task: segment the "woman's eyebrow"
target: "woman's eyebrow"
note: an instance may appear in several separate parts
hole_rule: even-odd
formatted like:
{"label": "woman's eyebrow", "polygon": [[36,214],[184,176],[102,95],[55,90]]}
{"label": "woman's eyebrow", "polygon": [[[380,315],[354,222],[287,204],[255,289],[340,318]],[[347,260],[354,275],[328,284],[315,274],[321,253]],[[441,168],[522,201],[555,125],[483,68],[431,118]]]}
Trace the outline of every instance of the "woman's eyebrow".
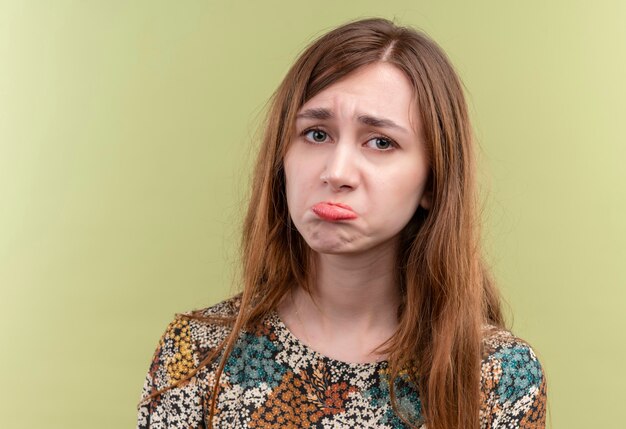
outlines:
{"label": "woman's eyebrow", "polygon": [[[392,128],[408,133],[408,131],[403,127],[397,124],[393,121],[389,119],[376,117],[369,115],[361,115],[356,118],[362,123],[371,126],[382,128]],[[308,119],[325,120],[332,119],[334,116],[331,110],[324,108],[311,108],[298,113],[296,117],[298,119]]]}
{"label": "woman's eyebrow", "polygon": [[408,133],[408,131],[403,127],[397,124],[393,121],[389,119],[381,118],[374,117],[369,115],[360,115],[358,118],[359,121],[367,125],[382,128],[393,128],[399,130],[403,132]]}
{"label": "woman's eyebrow", "polygon": [[312,108],[303,111],[297,114],[296,119],[310,119],[325,120],[333,118],[333,114],[330,109],[322,108]]}

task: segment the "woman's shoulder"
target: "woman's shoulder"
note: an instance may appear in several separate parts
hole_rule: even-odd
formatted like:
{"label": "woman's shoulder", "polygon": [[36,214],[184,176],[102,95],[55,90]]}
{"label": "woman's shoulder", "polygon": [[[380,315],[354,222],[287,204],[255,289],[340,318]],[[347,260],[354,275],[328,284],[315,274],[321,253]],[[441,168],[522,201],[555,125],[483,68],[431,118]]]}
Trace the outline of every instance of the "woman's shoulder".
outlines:
{"label": "woman's shoulder", "polygon": [[241,302],[241,294],[237,294],[225,299],[205,308],[197,309],[175,315],[178,318],[185,318],[187,319],[196,318],[200,319],[204,317],[207,318],[212,318],[216,317],[221,318],[228,318],[236,316],[239,310]]}
{"label": "woman's shoulder", "polygon": [[193,345],[194,349],[201,354],[205,351],[215,348],[230,333],[232,324],[238,313],[240,306],[240,295],[235,295],[210,306],[181,313],[176,314],[174,318],[167,327],[164,338],[173,338],[180,337],[181,334],[187,334],[189,340]]}
{"label": "woman's shoulder", "polygon": [[490,355],[504,349],[509,349],[514,348],[519,350],[524,349],[533,354],[533,350],[530,344],[525,340],[517,336],[510,330],[492,325],[488,324],[483,326],[483,357],[488,357],[485,355]]}
{"label": "woman's shoulder", "polygon": [[[235,296],[203,309],[177,314],[167,327],[160,339],[147,373],[142,391],[141,400],[138,412],[138,428],[143,429],[158,427],[179,428],[202,427],[203,415],[203,399],[207,394],[210,382],[210,368],[202,364],[207,360],[212,360],[219,346],[229,333],[232,320],[237,314],[240,300]],[[175,413],[171,413],[172,409],[179,410]]]}
{"label": "woman's shoulder", "polygon": [[533,347],[525,340],[515,335],[511,331],[493,326],[487,325],[484,330],[481,370],[481,393],[483,405],[481,413],[485,419],[491,421],[490,427],[518,427],[506,425],[526,423],[535,423],[542,424],[545,420],[546,390],[546,377],[539,359]]}
{"label": "woman's shoulder", "polygon": [[189,374],[226,339],[231,330],[232,321],[237,314],[240,300],[238,296],[234,296],[211,306],[204,308],[176,314],[173,319],[167,326],[159,341],[157,349],[153,358],[152,367],[161,369],[159,380],[160,387],[171,385],[183,379]]}

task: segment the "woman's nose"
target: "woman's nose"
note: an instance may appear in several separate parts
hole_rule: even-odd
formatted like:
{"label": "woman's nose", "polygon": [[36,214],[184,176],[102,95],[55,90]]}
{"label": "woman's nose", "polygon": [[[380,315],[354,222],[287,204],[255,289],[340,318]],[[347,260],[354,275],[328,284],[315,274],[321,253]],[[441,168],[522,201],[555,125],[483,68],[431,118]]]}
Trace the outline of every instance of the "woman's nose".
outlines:
{"label": "woman's nose", "polygon": [[333,191],[354,189],[358,184],[358,178],[357,157],[358,155],[350,144],[343,144],[337,142],[329,154],[327,159],[325,168],[321,176],[321,180],[329,185]]}

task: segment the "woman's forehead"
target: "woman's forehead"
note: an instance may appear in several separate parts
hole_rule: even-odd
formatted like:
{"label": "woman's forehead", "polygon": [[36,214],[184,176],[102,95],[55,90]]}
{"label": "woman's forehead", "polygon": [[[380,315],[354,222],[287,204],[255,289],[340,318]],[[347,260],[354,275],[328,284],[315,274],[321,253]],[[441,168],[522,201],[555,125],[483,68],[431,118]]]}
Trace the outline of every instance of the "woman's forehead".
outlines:
{"label": "woman's forehead", "polygon": [[400,130],[417,132],[419,130],[417,105],[414,88],[407,76],[396,67],[388,63],[375,63],[361,68],[329,86],[304,103],[298,111],[297,119],[334,120],[357,120],[373,126],[381,125]]}

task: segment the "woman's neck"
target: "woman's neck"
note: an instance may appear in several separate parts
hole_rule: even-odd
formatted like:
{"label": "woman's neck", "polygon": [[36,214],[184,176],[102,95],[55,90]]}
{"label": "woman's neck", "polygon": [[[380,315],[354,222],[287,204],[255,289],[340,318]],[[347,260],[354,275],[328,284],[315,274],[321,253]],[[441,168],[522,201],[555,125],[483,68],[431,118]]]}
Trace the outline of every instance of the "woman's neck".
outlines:
{"label": "woman's neck", "polygon": [[291,297],[285,300],[280,311],[282,316],[294,334],[318,351],[348,361],[367,361],[378,360],[382,356],[370,355],[372,351],[395,333],[397,326],[397,311],[401,298],[395,275],[395,256],[393,244],[358,254],[343,255],[321,254],[314,254],[313,266],[316,274],[311,285],[311,296],[301,289],[295,289]]}
{"label": "woman's neck", "polygon": [[301,290],[300,297],[308,301],[307,305],[313,306],[317,305],[320,316],[320,327],[330,332],[340,326],[344,329],[359,331],[367,331],[389,325],[392,319],[395,326],[397,310],[400,300],[400,292],[396,282],[395,265],[395,254],[392,247],[371,250],[366,253],[355,255],[314,254],[315,260],[314,265],[316,274],[312,286],[312,298]]}

